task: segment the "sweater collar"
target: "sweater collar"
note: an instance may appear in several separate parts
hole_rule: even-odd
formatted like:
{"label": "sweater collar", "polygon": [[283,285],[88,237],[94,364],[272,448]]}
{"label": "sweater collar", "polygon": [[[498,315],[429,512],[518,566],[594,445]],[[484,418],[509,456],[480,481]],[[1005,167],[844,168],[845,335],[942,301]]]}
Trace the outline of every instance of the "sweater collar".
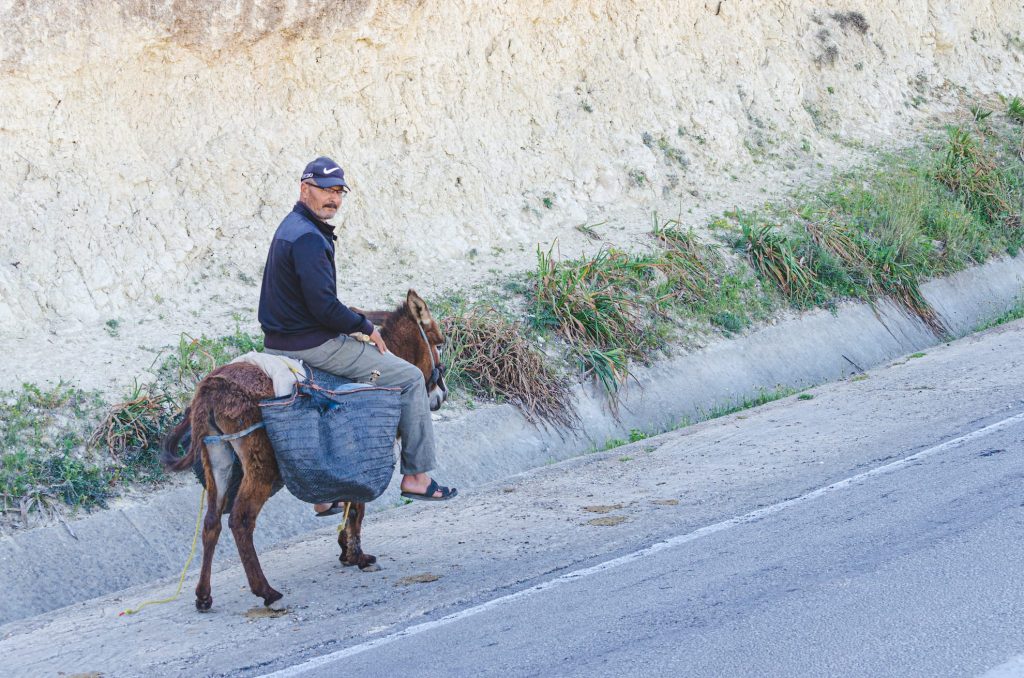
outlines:
{"label": "sweater collar", "polygon": [[334,226],[319,218],[303,203],[300,201],[294,205],[293,211],[298,213],[309,220],[326,236],[337,241],[337,237],[334,233]]}

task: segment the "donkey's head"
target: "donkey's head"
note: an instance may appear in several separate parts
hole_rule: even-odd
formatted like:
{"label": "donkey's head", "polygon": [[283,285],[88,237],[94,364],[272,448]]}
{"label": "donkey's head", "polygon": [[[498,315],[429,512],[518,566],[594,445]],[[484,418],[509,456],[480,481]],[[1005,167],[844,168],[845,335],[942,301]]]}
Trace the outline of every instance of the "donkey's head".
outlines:
{"label": "donkey's head", "polygon": [[415,365],[423,372],[431,411],[438,410],[447,397],[447,389],[444,379],[445,367],[441,359],[441,347],[444,343],[445,339],[439,324],[433,317],[426,303],[413,289],[409,289],[405,303],[388,316],[381,330],[384,339],[395,355]]}

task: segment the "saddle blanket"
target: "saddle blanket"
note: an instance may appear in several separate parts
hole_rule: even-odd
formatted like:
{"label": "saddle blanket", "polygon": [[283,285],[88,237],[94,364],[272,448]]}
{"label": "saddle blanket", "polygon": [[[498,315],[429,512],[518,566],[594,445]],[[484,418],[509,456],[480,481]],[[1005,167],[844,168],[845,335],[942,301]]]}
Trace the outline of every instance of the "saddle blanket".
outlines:
{"label": "saddle blanket", "polygon": [[237,357],[230,363],[247,363],[257,366],[272,379],[275,397],[281,397],[291,395],[297,383],[306,381],[306,369],[301,360],[283,356],[256,352],[252,351]]}

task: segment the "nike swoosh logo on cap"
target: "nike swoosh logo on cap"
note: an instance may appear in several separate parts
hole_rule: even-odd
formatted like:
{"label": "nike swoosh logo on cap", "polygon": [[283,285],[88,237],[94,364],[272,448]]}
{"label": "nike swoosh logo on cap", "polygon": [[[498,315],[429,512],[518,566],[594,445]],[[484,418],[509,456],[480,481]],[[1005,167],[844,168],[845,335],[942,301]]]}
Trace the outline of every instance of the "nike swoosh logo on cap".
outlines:
{"label": "nike swoosh logo on cap", "polygon": [[324,175],[325,174],[330,174],[340,169],[339,167],[335,167],[333,168],[328,170],[328,169],[323,170]]}

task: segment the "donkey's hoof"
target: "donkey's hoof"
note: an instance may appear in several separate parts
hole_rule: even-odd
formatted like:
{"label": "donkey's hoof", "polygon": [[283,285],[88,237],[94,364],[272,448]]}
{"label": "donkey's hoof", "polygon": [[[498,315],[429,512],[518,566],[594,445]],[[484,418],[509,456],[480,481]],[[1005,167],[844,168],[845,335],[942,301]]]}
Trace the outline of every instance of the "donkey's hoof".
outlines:
{"label": "donkey's hoof", "polygon": [[197,597],[195,603],[197,611],[202,612],[207,612],[211,609],[213,600],[211,595],[204,597]]}
{"label": "donkey's hoof", "polygon": [[380,571],[381,567],[377,564],[377,560],[375,556],[368,555],[364,555],[358,564],[359,568],[362,572],[373,572]]}
{"label": "donkey's hoof", "polygon": [[267,608],[268,607],[282,598],[283,594],[271,588],[267,594],[263,596],[264,604]]}

